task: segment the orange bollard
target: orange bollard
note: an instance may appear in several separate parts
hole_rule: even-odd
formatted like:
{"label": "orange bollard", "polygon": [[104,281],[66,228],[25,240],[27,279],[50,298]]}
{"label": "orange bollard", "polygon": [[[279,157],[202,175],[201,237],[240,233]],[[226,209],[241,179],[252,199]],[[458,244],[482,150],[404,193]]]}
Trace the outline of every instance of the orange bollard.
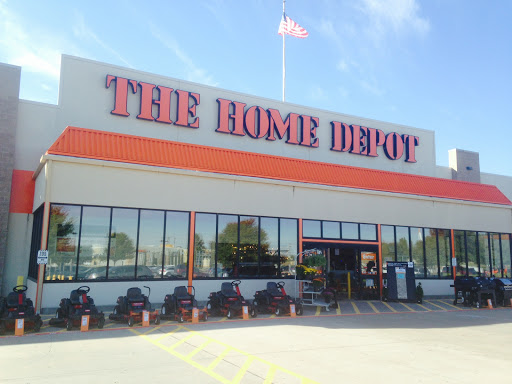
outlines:
{"label": "orange bollard", "polygon": [[491,299],[487,299],[488,308],[491,309],[493,309],[492,301]]}
{"label": "orange bollard", "polygon": [[143,311],[142,316],[142,326],[144,327],[148,327],[150,322],[150,316],[148,311]]}
{"label": "orange bollard", "polygon": [[243,309],[242,312],[242,317],[244,320],[248,320],[249,319],[248,306],[243,306],[242,309]]}
{"label": "orange bollard", "polygon": [[199,321],[199,310],[197,308],[193,308],[192,311],[192,323],[198,323]]}
{"label": "orange bollard", "polygon": [[15,324],[15,336],[23,336],[24,334],[24,319],[16,319]]}
{"label": "orange bollard", "polygon": [[81,319],[81,329],[80,327],[81,332],[87,332],[89,329],[89,322],[90,316],[88,315],[83,315]]}
{"label": "orange bollard", "polygon": [[295,304],[291,304],[290,307],[290,316],[292,317],[296,317],[296,315]]}

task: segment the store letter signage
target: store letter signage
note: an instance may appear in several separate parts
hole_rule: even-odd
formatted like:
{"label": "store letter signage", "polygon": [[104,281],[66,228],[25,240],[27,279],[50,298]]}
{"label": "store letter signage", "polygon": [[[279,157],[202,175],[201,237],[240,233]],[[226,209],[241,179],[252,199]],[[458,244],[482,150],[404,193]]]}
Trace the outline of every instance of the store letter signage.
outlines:
{"label": "store letter signage", "polygon": [[[106,88],[109,88],[115,81],[115,101],[114,108],[111,112],[112,114],[127,117],[131,115],[127,112],[128,104],[128,93],[136,94],[140,88],[140,112],[136,117],[140,119],[194,128],[199,128],[199,119],[196,115],[196,108],[200,103],[200,96],[199,94],[170,88],[143,82],[139,82],[111,75],[107,75],[106,80]],[[176,121],[171,121],[171,99],[173,91],[177,96]],[[157,106],[158,112],[156,118],[153,114],[153,105]],[[158,98],[154,98],[153,94],[156,87]]]}

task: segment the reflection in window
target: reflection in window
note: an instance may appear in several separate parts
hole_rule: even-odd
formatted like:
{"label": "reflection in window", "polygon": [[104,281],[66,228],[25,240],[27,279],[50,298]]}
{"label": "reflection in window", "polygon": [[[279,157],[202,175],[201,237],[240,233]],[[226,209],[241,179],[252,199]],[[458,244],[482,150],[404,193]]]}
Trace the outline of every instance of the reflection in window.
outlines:
{"label": "reflection in window", "polygon": [[425,228],[424,231],[425,255],[426,257],[426,277],[439,277],[439,272],[437,257],[438,252],[437,249],[437,242],[436,229],[430,228]]}
{"label": "reflection in window", "polygon": [[322,223],[323,237],[324,238],[336,239],[340,239],[340,223],[338,222],[323,221]]}
{"label": "reflection in window", "polygon": [[[215,277],[215,260],[216,238],[216,214],[208,214],[196,213],[194,246],[194,268],[198,269],[197,277]],[[217,277],[223,277],[221,270]]]}
{"label": "reflection in window", "polygon": [[499,234],[495,233],[491,233],[491,247],[490,251],[492,267],[492,276],[496,277],[500,277],[502,276],[501,271],[501,265],[500,248],[499,244],[500,242],[499,238]]}
{"label": "reflection in window", "polygon": [[83,207],[82,218],[82,225],[80,243],[80,251],[78,257],[79,262],[78,269],[78,279],[106,279],[107,260],[110,220],[110,215],[111,209],[102,207]]}
{"label": "reflection in window", "polygon": [[[274,277],[279,275],[279,241],[278,218],[272,218],[262,217],[260,220],[260,243],[261,251],[260,274],[261,276]],[[285,277],[291,275],[286,271],[281,271]]]}
{"label": "reflection in window", "polygon": [[477,247],[476,232],[466,231],[466,241],[468,266],[466,276],[479,276],[479,267],[478,262]]}
{"label": "reflection in window", "polygon": [[162,276],[162,265],[163,245],[164,211],[142,210],[140,212],[139,237],[137,259],[137,278],[150,278]]}
{"label": "reflection in window", "polygon": [[377,234],[376,225],[372,224],[361,224],[359,225],[360,229],[360,240],[371,241],[376,241],[377,239]]}
{"label": "reflection in window", "polygon": [[425,278],[424,262],[423,239],[424,239],[423,228],[410,227],[411,244],[412,260],[414,263],[414,270],[416,278]]}
{"label": "reflection in window", "polygon": [[401,227],[397,226],[396,229],[397,251],[397,260],[402,262],[406,261],[410,261],[409,254],[409,227]]}
{"label": "reflection in window", "polygon": [[490,257],[489,250],[489,238],[487,233],[483,232],[478,233],[479,254],[480,268],[481,276],[486,277],[490,277],[491,275]]}
{"label": "reflection in window", "polygon": [[238,272],[237,268],[238,264],[238,216],[232,215],[218,215],[218,227],[217,266],[222,272],[222,274],[228,277],[238,277]]}
{"label": "reflection in window", "polygon": [[455,241],[455,257],[457,261],[456,272],[456,276],[465,276],[466,268],[466,256],[465,235],[465,231],[454,231]]}
{"label": "reflection in window", "polygon": [[176,269],[176,266],[181,265],[187,265],[188,257],[189,229],[189,212],[176,212],[170,211],[166,213],[165,237],[164,258],[164,266],[162,273],[164,278],[186,278],[186,272],[184,268],[180,269]]}
{"label": "reflection in window", "polygon": [[342,238],[345,239],[351,239],[355,240],[359,239],[359,235],[358,224],[356,223],[344,223],[346,222],[342,223]]}
{"label": "reflection in window", "polygon": [[241,216],[239,225],[240,237],[239,257],[240,257],[238,274],[240,277],[251,276],[257,276],[259,272],[258,247],[259,225],[258,217]]}
{"label": "reflection in window", "polygon": [[510,235],[508,234],[501,234],[501,235],[502,257],[504,270],[503,272],[505,277],[511,277],[511,260]]}
{"label": "reflection in window", "polygon": [[307,238],[320,238],[321,236],[321,222],[316,220],[303,220],[303,236]]}
{"label": "reflection in window", "polygon": [[441,267],[440,274],[442,278],[453,278],[453,272],[451,260],[451,232],[448,230],[438,230],[439,257],[440,267]]}
{"label": "reflection in window", "polygon": [[298,221],[295,219],[280,219],[280,237],[279,241],[280,247],[280,251],[281,271],[282,275],[295,275],[296,257],[298,252],[297,248],[298,240]]}
{"label": "reflection in window", "polygon": [[395,238],[394,227],[390,226],[382,225],[381,227],[381,231],[382,251],[383,271],[385,271],[387,267],[386,262],[389,261],[395,261]]}
{"label": "reflection in window", "polygon": [[78,206],[56,205],[51,205],[48,241],[49,258],[46,270],[46,280],[75,280],[78,246],[78,239],[80,228],[80,218],[81,208]]}
{"label": "reflection in window", "polygon": [[138,222],[138,209],[133,209],[112,208],[112,227],[110,233],[110,249],[109,262],[108,279],[131,279],[135,277],[136,246]]}

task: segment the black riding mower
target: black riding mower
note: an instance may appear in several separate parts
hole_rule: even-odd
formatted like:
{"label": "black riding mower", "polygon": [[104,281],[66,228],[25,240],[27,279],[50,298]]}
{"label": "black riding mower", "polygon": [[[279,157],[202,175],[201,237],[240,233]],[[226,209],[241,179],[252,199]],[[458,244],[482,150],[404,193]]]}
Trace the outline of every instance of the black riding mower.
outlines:
{"label": "black riding mower", "polygon": [[[197,300],[195,300],[195,288],[192,286],[178,286],[174,288],[174,293],[166,295],[161,309],[161,313],[160,317],[163,319],[169,319],[177,321],[182,324],[185,321],[192,321],[193,315],[193,309],[198,309],[198,320],[207,321],[208,319],[208,312],[206,308],[201,309],[197,308]],[[189,288],[190,290],[193,293],[189,293]]]}
{"label": "black riding mower", "polygon": [[115,307],[112,314],[109,315],[109,319],[118,322],[126,322],[130,327],[137,323],[141,323],[143,320],[143,312],[146,311],[149,313],[149,321],[153,321],[155,325],[160,324],[160,317],[157,310],[152,310],[150,300],[149,302],[150,288],[146,286],[143,287],[149,290],[148,296],[142,294],[141,289],[137,287],[128,288],[126,296],[119,296]]}
{"label": "black riding mower", "polygon": [[252,317],[256,317],[256,312],[253,305],[244,299],[240,292],[239,286],[241,282],[239,279],[231,282],[223,282],[221,285],[221,290],[217,292],[211,292],[207,304],[208,311],[215,316],[225,316],[229,319],[236,317],[243,317],[243,307],[248,306],[248,314]]}
{"label": "black riding mower", "polygon": [[105,321],[104,313],[99,311],[95,305],[93,300],[88,294],[91,288],[87,286],[81,286],[78,288],[71,291],[69,298],[62,298],[60,302],[59,307],[56,312],[56,316],[50,319],[49,324],[53,326],[65,327],[68,331],[73,329],[73,327],[80,327],[82,316],[87,315],[89,316],[89,325],[96,325],[99,329],[103,328]]}
{"label": "black riding mower", "polygon": [[27,286],[23,285],[18,285],[13,288],[13,292],[9,293],[6,298],[0,298],[0,334],[3,334],[7,330],[14,330],[17,319],[24,319],[24,330],[33,329],[34,333],[39,331],[43,323],[39,314],[36,314],[32,300],[26,297]]}
{"label": "black riding mower", "polygon": [[303,305],[300,299],[296,300],[287,294],[284,288],[285,283],[283,281],[279,282],[267,282],[267,289],[265,290],[257,291],[254,296],[255,297],[253,302],[255,310],[259,313],[272,313],[277,316],[284,315],[291,315],[290,306],[295,304],[295,311],[296,315],[301,316],[303,313]]}

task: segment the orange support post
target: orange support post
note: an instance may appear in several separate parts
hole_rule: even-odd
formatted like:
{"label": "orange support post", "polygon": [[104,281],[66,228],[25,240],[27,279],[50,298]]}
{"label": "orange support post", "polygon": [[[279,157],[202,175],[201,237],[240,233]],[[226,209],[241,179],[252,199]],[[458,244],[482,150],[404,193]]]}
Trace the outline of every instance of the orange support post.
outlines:
{"label": "orange support post", "polygon": [[188,283],[189,289],[188,287],[189,294],[192,294],[192,289],[191,287],[193,282],[194,260],[194,255],[195,233],[195,212],[191,212],[190,219],[190,231],[189,236],[188,269]]}
{"label": "orange support post", "polygon": [[378,250],[377,263],[379,266],[379,281],[380,281],[379,285],[380,289],[380,293],[379,297],[382,298],[383,294],[383,275],[382,250],[381,229],[381,224],[377,224],[378,238]]}

